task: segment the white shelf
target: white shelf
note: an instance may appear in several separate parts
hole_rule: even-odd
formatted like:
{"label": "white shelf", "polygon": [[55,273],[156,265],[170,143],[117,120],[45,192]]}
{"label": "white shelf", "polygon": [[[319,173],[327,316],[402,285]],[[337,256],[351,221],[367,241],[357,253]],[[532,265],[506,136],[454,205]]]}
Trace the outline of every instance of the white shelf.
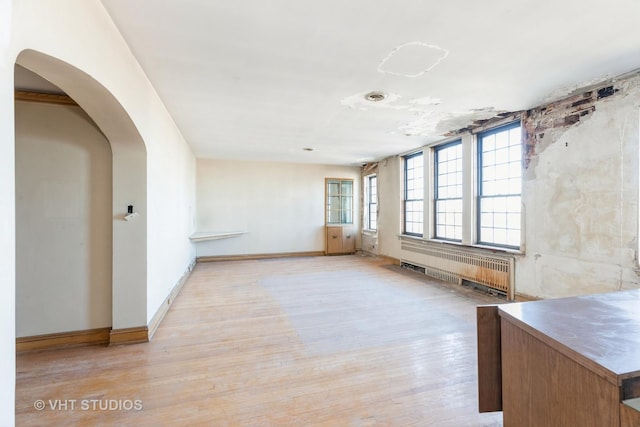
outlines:
{"label": "white shelf", "polygon": [[231,238],[239,236],[248,233],[245,231],[234,231],[232,232],[196,232],[192,234],[189,238],[191,241],[196,242],[215,240]]}

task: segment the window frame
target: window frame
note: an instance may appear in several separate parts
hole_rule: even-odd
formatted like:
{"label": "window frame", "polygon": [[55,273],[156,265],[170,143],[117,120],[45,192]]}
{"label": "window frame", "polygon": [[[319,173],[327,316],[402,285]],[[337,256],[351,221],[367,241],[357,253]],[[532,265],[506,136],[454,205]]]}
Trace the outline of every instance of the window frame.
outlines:
{"label": "window frame", "polygon": [[[456,139],[456,140],[443,143],[432,147],[433,151],[433,160],[432,164],[433,170],[433,203],[432,210],[433,238],[437,240],[442,241],[461,243],[463,239],[464,227],[464,184],[464,147],[462,143],[462,139]],[[440,176],[439,171],[440,166],[439,161],[440,152],[455,146],[459,146],[461,153],[460,160],[462,163],[460,170],[458,171],[461,175],[459,184],[460,188],[460,197],[454,198],[439,198],[439,180]],[[460,238],[454,238],[438,235],[438,202],[446,200],[459,200],[461,208],[460,215],[461,215],[460,224]]]}
{"label": "window frame", "polygon": [[[477,245],[498,248],[516,250],[520,250],[522,246],[522,165],[523,147],[522,124],[520,120],[512,122],[481,131],[476,136],[476,175],[477,179],[476,192],[475,215],[476,215],[475,228],[476,237],[475,240]],[[520,139],[519,143],[520,149],[520,155],[518,160],[520,167],[520,193],[504,193],[485,195],[483,193],[484,188],[483,183],[483,148],[484,138],[503,132],[507,132],[516,128],[520,128]],[[499,197],[518,197],[520,202],[520,207],[518,213],[520,217],[520,222],[518,228],[519,234],[519,245],[513,245],[497,243],[490,241],[482,240],[482,200],[489,198],[497,198]],[[504,230],[510,230],[506,225]]]}
{"label": "window frame", "polygon": [[[420,237],[424,237],[424,201],[425,197],[424,176],[425,165],[424,163],[425,155],[424,151],[422,150],[403,156],[404,165],[404,175],[403,179],[404,185],[403,210],[403,234],[410,236]],[[422,170],[422,183],[420,187],[422,190],[422,197],[419,199],[409,199],[409,191],[415,191],[418,187],[409,188],[409,180],[408,178],[409,174],[408,161],[421,156],[422,162],[421,168]],[[422,202],[422,207],[421,211],[414,211],[416,212],[420,212],[420,220],[419,224],[421,224],[422,232],[418,233],[413,231],[408,231],[408,223],[415,224],[419,223],[415,221],[408,221],[407,208],[408,204],[416,203],[417,202]]]}
{"label": "window frame", "polygon": [[[366,204],[367,208],[366,215],[366,230],[373,231],[377,231],[378,196],[377,189],[378,188],[377,181],[377,175],[376,173],[365,176],[366,184],[366,198],[367,196]],[[376,223],[372,226],[372,218],[376,217],[373,220]],[[372,188],[375,188],[375,194],[372,194]],[[371,184],[375,180],[375,186]]]}

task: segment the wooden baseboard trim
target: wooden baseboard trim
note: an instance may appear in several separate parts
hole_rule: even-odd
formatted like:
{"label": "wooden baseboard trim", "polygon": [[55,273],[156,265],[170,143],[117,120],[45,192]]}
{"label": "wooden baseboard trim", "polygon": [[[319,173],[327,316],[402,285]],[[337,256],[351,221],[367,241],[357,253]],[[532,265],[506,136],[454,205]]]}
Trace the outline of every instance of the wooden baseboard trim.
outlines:
{"label": "wooden baseboard trim", "polygon": [[210,256],[198,257],[196,261],[200,262],[234,261],[237,260],[254,260],[278,258],[301,257],[325,256],[324,251],[311,251],[309,252],[292,252],[282,253],[260,254],[236,255]]}
{"label": "wooden baseboard trim", "polygon": [[537,297],[536,297],[525,294],[520,293],[516,293],[515,296],[515,300],[516,302],[520,302],[537,301],[542,299]]}
{"label": "wooden baseboard trim", "polygon": [[396,258],[385,255],[377,255],[378,258],[381,258],[386,260],[390,263],[394,265],[401,265],[401,260]]}
{"label": "wooden baseboard trim", "polygon": [[113,345],[132,344],[148,342],[149,340],[149,332],[147,326],[143,326],[139,327],[126,328],[111,330],[109,338],[109,345]]}
{"label": "wooden baseboard trim", "polygon": [[85,330],[74,331],[23,337],[16,338],[16,351],[20,352],[58,348],[67,347],[91,345],[107,345],[110,340],[110,327]]}
{"label": "wooden baseboard trim", "polygon": [[195,267],[196,262],[195,258],[190,264],[185,272],[178,282],[173,288],[156,312],[149,323],[148,328],[148,340],[150,341],[157,330],[172,304],[175,300]]}

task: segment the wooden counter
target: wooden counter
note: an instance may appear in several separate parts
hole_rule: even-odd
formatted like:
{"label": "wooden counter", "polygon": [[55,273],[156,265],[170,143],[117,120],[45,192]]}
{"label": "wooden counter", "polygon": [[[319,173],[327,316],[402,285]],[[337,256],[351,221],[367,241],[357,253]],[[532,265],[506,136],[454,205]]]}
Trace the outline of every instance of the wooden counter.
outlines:
{"label": "wooden counter", "polygon": [[[491,308],[478,307],[478,336],[484,340],[478,344],[480,411],[503,410],[504,427],[546,426],[640,426],[637,417],[640,413],[629,403],[640,396],[640,289],[620,292],[522,303],[506,304]],[[494,322],[487,321],[493,314]],[[500,388],[501,393],[496,393],[495,387]],[[499,317],[499,327],[494,320]]]}

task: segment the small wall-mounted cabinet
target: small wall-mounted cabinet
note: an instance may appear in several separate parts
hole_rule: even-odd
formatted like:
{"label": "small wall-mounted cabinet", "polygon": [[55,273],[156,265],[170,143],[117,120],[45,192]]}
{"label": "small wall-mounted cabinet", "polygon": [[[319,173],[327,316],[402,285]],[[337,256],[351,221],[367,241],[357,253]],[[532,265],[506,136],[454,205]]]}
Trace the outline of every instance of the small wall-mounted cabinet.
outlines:
{"label": "small wall-mounted cabinet", "polygon": [[326,239],[326,254],[339,254],[354,253],[356,248],[355,239],[355,232],[353,226],[353,179],[326,178],[325,181],[325,217]]}

